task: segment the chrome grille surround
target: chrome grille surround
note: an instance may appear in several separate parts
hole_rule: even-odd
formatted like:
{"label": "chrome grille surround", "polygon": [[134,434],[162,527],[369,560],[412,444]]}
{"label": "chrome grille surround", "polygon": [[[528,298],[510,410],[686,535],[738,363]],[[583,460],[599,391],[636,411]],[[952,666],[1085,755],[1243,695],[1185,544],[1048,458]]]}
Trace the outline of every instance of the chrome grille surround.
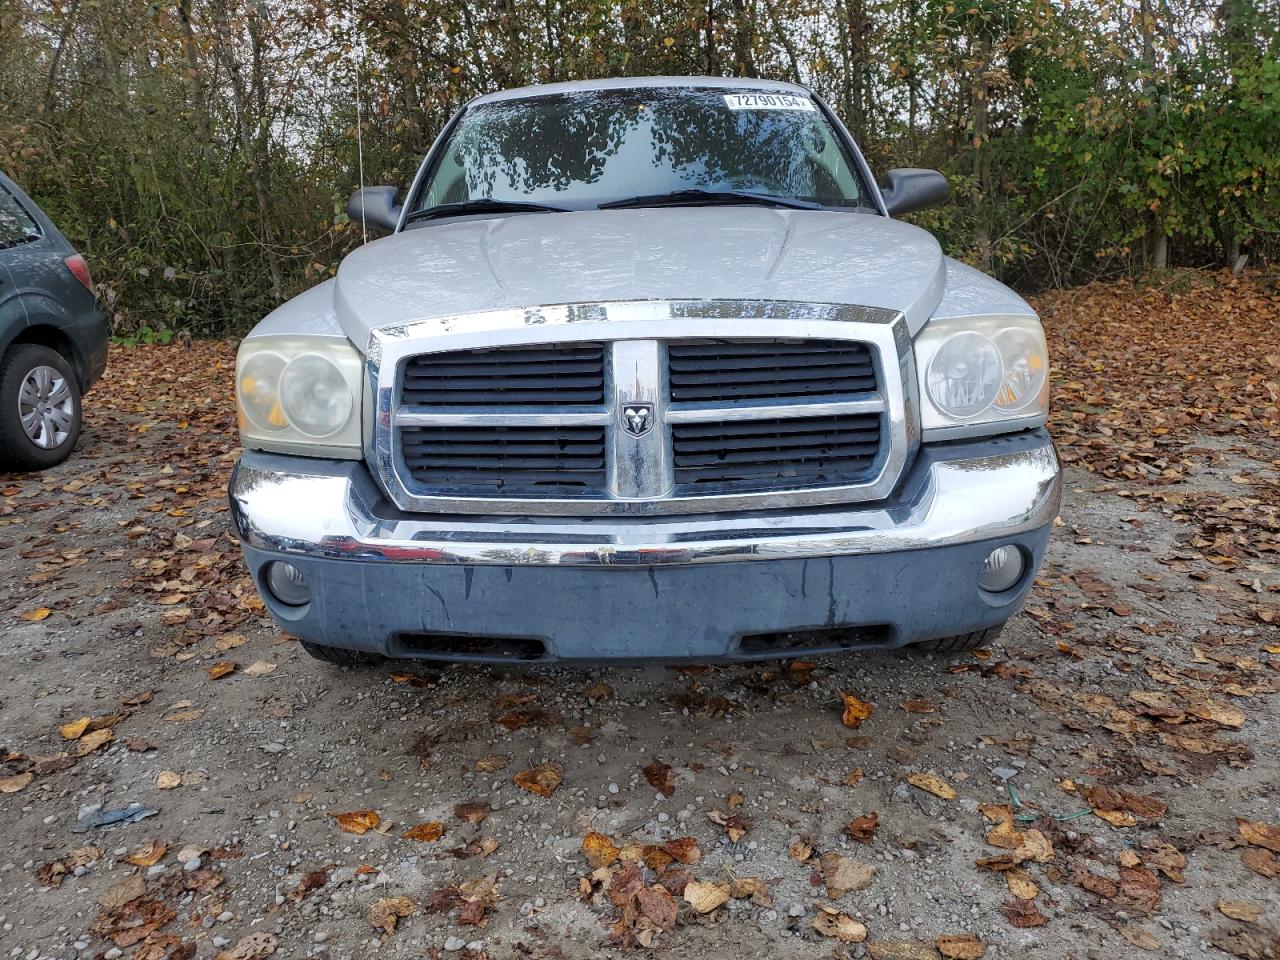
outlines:
{"label": "chrome grille surround", "polygon": [[[370,397],[365,428],[366,458],[394,506],[407,512],[581,516],[639,516],[778,509],[871,501],[887,498],[919,445],[919,409],[911,339],[903,314],[888,309],[838,304],[750,300],[645,300],[551,305],[497,310],[434,318],[373,330],[366,353]],[[748,491],[701,489],[694,493],[675,484],[671,424],[880,414],[882,445],[867,478],[855,483]],[[415,481],[405,465],[399,428],[411,426],[497,426],[603,426],[606,432],[606,489],[587,496],[474,496],[471,491],[426,486]],[[765,402],[669,403],[666,343],[694,339],[797,339],[852,340],[869,346],[875,365],[876,392],[824,398],[787,397]],[[605,402],[596,408],[539,406],[417,408],[398,404],[401,378],[410,357],[482,348],[566,343],[576,341],[606,342]],[[650,409],[654,426],[637,437],[622,428],[623,410],[638,405]]]}

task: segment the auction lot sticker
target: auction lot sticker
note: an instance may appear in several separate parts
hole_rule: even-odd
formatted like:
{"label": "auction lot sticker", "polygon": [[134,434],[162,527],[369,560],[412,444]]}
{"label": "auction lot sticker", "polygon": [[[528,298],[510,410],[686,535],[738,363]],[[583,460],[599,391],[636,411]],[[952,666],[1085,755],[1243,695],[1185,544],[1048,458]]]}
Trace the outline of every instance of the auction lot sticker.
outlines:
{"label": "auction lot sticker", "polygon": [[794,110],[815,112],[816,108],[811,100],[806,97],[782,93],[737,93],[724,95],[725,104],[732,110]]}

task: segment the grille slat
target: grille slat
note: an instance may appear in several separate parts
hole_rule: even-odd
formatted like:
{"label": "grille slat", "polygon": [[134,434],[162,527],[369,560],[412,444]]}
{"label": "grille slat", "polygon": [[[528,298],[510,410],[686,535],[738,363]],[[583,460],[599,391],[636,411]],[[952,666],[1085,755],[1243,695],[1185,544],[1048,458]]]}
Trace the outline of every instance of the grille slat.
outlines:
{"label": "grille slat", "polygon": [[422,407],[457,406],[558,405],[600,405],[604,399],[604,345],[599,343],[575,343],[571,344],[503,347],[421,355],[411,358],[405,367],[401,399],[402,405]]}
{"label": "grille slat", "polygon": [[676,484],[698,484],[776,486],[781,482],[790,484],[823,485],[864,481],[877,460],[880,446],[881,419],[879,414],[865,414],[730,422],[721,424],[674,424],[672,432]]}
{"label": "grille slat", "polygon": [[667,345],[671,403],[706,403],[752,399],[801,398],[868,393],[877,390],[874,364],[868,347],[862,343],[837,340],[748,340],[708,341],[677,341]]}
{"label": "grille slat", "polygon": [[603,427],[547,426],[524,426],[464,427],[432,426],[401,428],[401,445],[405,464],[414,480],[429,486],[454,488],[476,496],[575,495],[602,489],[605,483],[605,432]]}

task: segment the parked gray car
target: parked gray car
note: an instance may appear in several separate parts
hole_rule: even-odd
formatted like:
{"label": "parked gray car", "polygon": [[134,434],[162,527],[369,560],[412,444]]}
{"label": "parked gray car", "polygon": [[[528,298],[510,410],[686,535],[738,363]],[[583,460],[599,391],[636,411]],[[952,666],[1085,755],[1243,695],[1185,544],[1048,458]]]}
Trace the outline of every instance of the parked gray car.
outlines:
{"label": "parked gray car", "polygon": [[107,362],[108,327],[97,306],[87,263],[37,205],[10,179],[0,172],[0,470],[40,470],[63,462],[72,452],[80,432],[83,395],[102,374]]}
{"label": "parked gray car", "polygon": [[236,388],[244,453],[231,482],[231,505],[249,567],[272,615],[317,657],[344,664],[389,657],[457,660],[756,659],[918,644],[949,652],[988,641],[1021,606],[1044,554],[1061,489],[1060,466],[1046,429],[1049,360],[1039,318],[1025,301],[991,278],[946,256],[930,234],[896,216],[946,199],[947,182],[931,170],[890,170],[881,188],[845,129],[820,99],[798,85],[733,78],[653,78],[550,85],[486,95],[465,106],[428,154],[402,206],[391,187],[360,191],[348,207],[354,222],[392,232],[352,252],[331,279],[275,310],[241,343]]}

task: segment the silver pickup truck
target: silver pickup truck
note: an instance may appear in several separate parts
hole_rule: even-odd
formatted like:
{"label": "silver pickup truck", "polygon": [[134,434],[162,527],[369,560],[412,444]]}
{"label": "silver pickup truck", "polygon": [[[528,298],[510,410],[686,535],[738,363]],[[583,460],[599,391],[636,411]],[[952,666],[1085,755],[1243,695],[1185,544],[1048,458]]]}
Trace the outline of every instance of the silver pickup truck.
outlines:
{"label": "silver pickup truck", "polygon": [[883,189],[832,110],[801,86],[743,79],[649,78],[548,85],[481,96],[456,114],[429,152],[402,204],[392,187],[359,190],[348,207],[356,228],[391,233],[350,253],[333,278],[271,312],[242,343],[235,386],[244,452],[231,482],[231,507],[251,574],[274,618],[320,659],[351,665],[389,657],[463,661],[771,658],[920,644],[944,653],[988,641],[1021,605],[1044,554],[1062,483],[1047,430],[1047,348],[1038,316],[1022,299],[989,277],[944,256],[932,235],[893,217],[946,199],[946,180],[927,170],[889,170]]}

